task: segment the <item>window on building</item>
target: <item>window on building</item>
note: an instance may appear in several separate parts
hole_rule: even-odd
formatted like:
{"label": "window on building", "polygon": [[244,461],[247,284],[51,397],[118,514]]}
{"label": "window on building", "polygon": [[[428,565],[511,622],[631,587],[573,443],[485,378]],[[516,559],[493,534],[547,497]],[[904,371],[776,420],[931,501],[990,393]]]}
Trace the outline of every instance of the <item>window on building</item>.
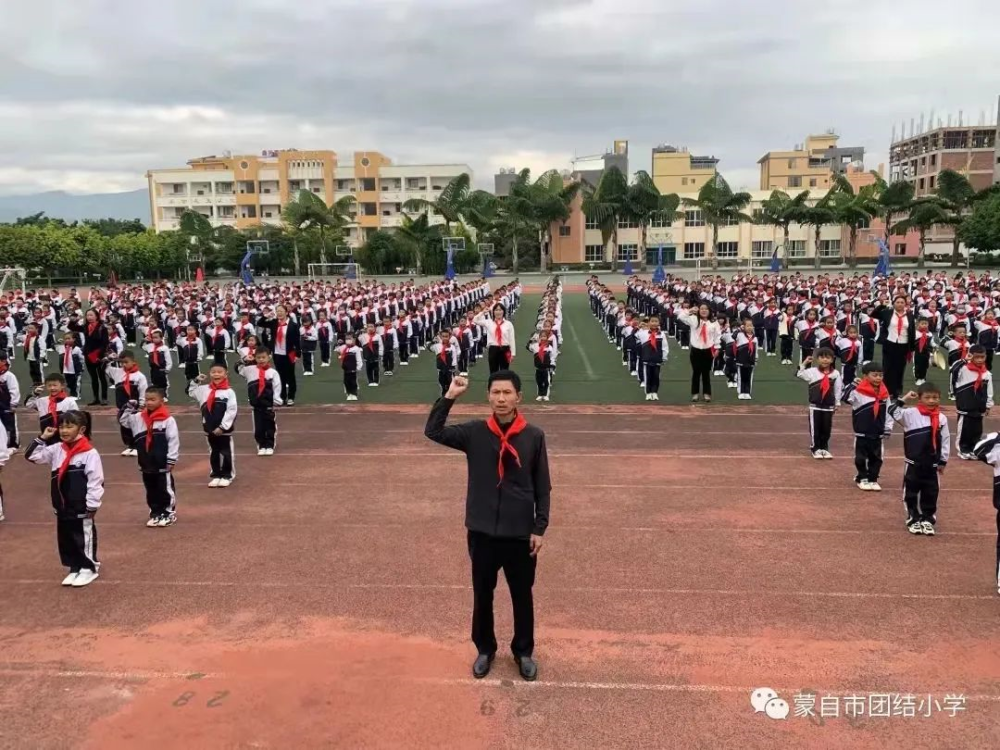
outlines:
{"label": "window on building", "polygon": [[585,248],[585,262],[603,262],[604,258],[604,250],[602,245],[587,245]]}
{"label": "window on building", "polygon": [[318,193],[322,192],[322,187],[312,187],[312,192],[314,193]]}
{"label": "window on building", "polygon": [[769,259],[773,253],[773,241],[752,241],[752,258],[757,259]]}
{"label": "window on building", "polygon": [[272,212],[270,211],[264,211],[263,214],[264,218],[272,218]]}
{"label": "window on building", "polygon": [[918,189],[922,191],[925,187],[925,178],[921,177],[918,181]]}
{"label": "window on building", "polygon": [[860,222],[858,226],[859,230],[869,229],[871,220],[870,217],[864,217]]}
{"label": "window on building", "polygon": [[375,178],[362,178],[360,181],[362,191],[376,191],[376,182]]}
{"label": "window on building", "polygon": [[721,259],[730,258],[737,258],[738,256],[739,242],[718,242],[716,249],[716,257]]}
{"label": "window on building", "polygon": [[617,253],[619,261],[634,261],[638,260],[638,248],[637,244],[623,244],[618,246]]}
{"label": "window on building", "polygon": [[618,229],[631,229],[638,228],[638,224],[635,220],[631,219],[620,219],[618,223]]}
{"label": "window on building", "polygon": [[809,186],[812,187],[816,187],[817,185],[817,178],[814,177],[809,179]]}
{"label": "window on building", "polygon": [[571,234],[571,227],[567,225],[561,225],[559,228],[559,237],[569,237]]}
{"label": "window on building", "polygon": [[802,177],[794,175],[788,177],[788,187],[802,187]]}
{"label": "window on building", "polygon": [[935,175],[934,177],[933,175],[928,178],[928,182],[929,188],[933,190],[935,187]]}
{"label": "window on building", "polygon": [[683,185],[687,185],[688,183],[688,178],[686,177],[682,177],[681,180],[681,184]]}
{"label": "window on building", "polygon": [[685,227],[696,227],[705,226],[705,222],[701,210],[689,210],[685,212]]}
{"label": "window on building", "polygon": [[585,229],[599,229],[599,226],[597,220],[590,217],[585,217]]}
{"label": "window on building", "polygon": [[186,193],[186,185],[182,184],[173,184],[173,194],[182,194]]}
{"label": "window on building", "polygon": [[684,244],[684,259],[699,259],[705,257],[705,242],[689,242]]}
{"label": "window on building", "polygon": [[752,210],[752,218],[755,223],[759,222],[763,216],[764,212],[762,208],[756,208]]}
{"label": "window on building", "polygon": [[790,240],[788,250],[788,255],[790,258],[805,257],[806,253],[806,240]]}
{"label": "window on building", "polygon": [[925,167],[927,163],[927,157],[923,156],[920,161],[921,167]]}
{"label": "window on building", "polygon": [[722,222],[721,226],[738,226],[740,223],[740,219],[736,217],[728,217]]}
{"label": "window on building", "polygon": [[898,256],[904,256],[906,253],[906,243],[894,243],[894,254]]}
{"label": "window on building", "polygon": [[243,216],[245,218],[257,218],[256,206],[245,206]]}
{"label": "window on building", "polygon": [[657,213],[652,215],[649,226],[652,228],[666,228],[672,226],[672,219],[661,213]]}
{"label": "window on building", "polygon": [[238,190],[242,194],[251,194],[255,193],[255,186],[253,181],[240,181]]}
{"label": "window on building", "polygon": [[819,253],[821,257],[840,257],[841,253],[841,242],[838,238],[837,240],[821,240],[820,243]]}
{"label": "window on building", "polygon": [[797,159],[793,158],[789,158],[787,163],[788,169],[795,169],[797,164]]}
{"label": "window on building", "polygon": [[935,167],[937,162],[937,158],[936,154],[932,154],[930,158],[930,167]]}

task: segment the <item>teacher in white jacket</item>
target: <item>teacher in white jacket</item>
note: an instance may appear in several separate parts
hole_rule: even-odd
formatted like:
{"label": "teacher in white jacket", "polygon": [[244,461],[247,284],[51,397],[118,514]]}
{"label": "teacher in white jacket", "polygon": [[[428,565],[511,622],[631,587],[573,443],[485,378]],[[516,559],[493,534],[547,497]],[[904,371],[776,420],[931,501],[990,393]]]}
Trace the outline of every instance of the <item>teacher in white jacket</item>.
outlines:
{"label": "teacher in white jacket", "polygon": [[699,401],[699,386],[705,402],[710,402],[712,398],[711,379],[710,379],[715,350],[721,344],[721,329],[718,323],[711,319],[711,311],[707,304],[703,304],[678,314],[677,319],[690,328],[690,360],[692,368],[691,390],[693,403]]}
{"label": "teacher in white jacket", "polygon": [[485,321],[488,365],[490,373],[508,369],[515,352],[515,338],[514,326],[506,317],[506,309],[503,304],[497,303],[491,309],[492,320]]}

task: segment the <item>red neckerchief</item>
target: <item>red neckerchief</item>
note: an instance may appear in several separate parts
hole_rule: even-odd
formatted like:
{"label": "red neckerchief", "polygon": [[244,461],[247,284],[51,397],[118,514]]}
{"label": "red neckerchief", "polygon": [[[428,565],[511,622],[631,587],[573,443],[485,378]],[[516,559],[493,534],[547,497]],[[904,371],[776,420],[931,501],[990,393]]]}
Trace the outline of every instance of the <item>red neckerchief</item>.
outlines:
{"label": "red neckerchief", "polygon": [[959,344],[961,348],[961,359],[965,359],[967,355],[968,345],[968,339],[962,340],[956,340]]}
{"label": "red neckerchief", "polygon": [[153,442],[153,426],[154,422],[167,420],[170,416],[169,410],[166,406],[162,405],[150,413],[149,409],[144,409],[141,413],[142,418],[146,426],[145,448],[147,452],[151,450]]}
{"label": "red neckerchief", "polygon": [[31,351],[33,344],[34,340],[37,338],[37,334],[26,334],[24,345],[24,351],[26,358]]}
{"label": "red neckerchief", "polygon": [[968,370],[977,374],[977,379],[974,385],[974,390],[977,391],[980,389],[985,373],[988,372],[985,363],[981,365],[977,365],[969,361],[966,366]]}
{"label": "red neckerchief", "polygon": [[206,405],[210,413],[213,410],[216,392],[220,390],[225,390],[229,388],[229,383],[227,378],[222,380],[219,384],[209,383],[209,392],[206,401]]}
{"label": "red neckerchief", "polygon": [[67,397],[67,393],[63,389],[53,396],[50,396],[48,413],[53,422],[52,426],[57,426],[58,420],[58,404]]}
{"label": "red neckerchief", "polygon": [[869,317],[868,322],[868,324],[872,332],[874,333],[876,329],[876,321],[873,317]]}
{"label": "red neckerchief", "polygon": [[342,348],[342,350],[339,355],[339,358],[342,365],[346,359],[349,353],[350,347],[345,344]]}
{"label": "red neckerchief", "polygon": [[926,346],[927,342],[929,338],[929,333],[921,334],[919,331],[917,334],[917,351],[922,353]]}
{"label": "red neckerchief", "polygon": [[544,364],[546,354],[548,346],[548,342],[539,341],[537,355],[540,362]]}
{"label": "red neckerchief", "polygon": [[125,375],[123,382],[123,388],[127,397],[131,399],[131,380],[130,376],[135,373],[139,372],[139,368],[137,364],[135,364],[123,368]]}
{"label": "red neckerchief", "polygon": [[826,372],[820,371],[822,378],[820,388],[821,398],[825,399],[830,390],[831,385],[830,380],[830,372]]}
{"label": "red neckerchief", "polygon": [[276,336],[276,344],[284,347],[285,337],[285,327],[287,327],[287,319],[284,321],[280,321],[277,323]]}
{"label": "red neckerchief", "polygon": [[69,467],[71,459],[77,455],[93,449],[91,443],[85,436],[81,436],[74,443],[62,443],[64,454],[63,460],[57,472],[57,483],[61,483],[62,480]]}
{"label": "red neckerchief", "polygon": [[219,339],[222,335],[224,328],[220,326],[216,326],[215,328],[215,332],[213,338],[214,339]]}
{"label": "red neckerchief", "polygon": [[708,338],[708,333],[707,328],[708,320],[703,321],[702,322],[699,318],[700,334],[701,339],[704,344],[709,344]]}
{"label": "red neckerchief", "polygon": [[438,356],[441,361],[446,365],[448,364],[447,356],[450,346],[446,346],[442,341],[440,344],[441,350]]}
{"label": "red neckerchief", "polygon": [[880,383],[878,392],[876,392],[871,382],[865,379],[856,388],[857,392],[870,397],[874,399],[873,406],[873,415],[877,418],[879,414],[881,401],[888,399],[889,395],[887,388],[883,383]]}
{"label": "red neckerchief", "polygon": [[826,332],[828,338],[833,339],[834,335],[835,327],[832,329],[825,326],[824,327],[823,325],[822,330]]}
{"label": "red neckerchief", "polygon": [[649,343],[651,347],[655,352],[658,348],[658,340],[659,332],[650,330]]}
{"label": "red neckerchief", "polygon": [[151,353],[153,363],[154,363],[159,367],[163,367],[163,356],[158,350],[163,346],[162,343],[152,343],[153,349]]}
{"label": "red neckerchief", "polygon": [[369,334],[369,339],[366,345],[372,352],[374,351],[376,338],[376,334]]}
{"label": "red neckerchief", "polygon": [[266,374],[270,367],[269,363],[262,364],[264,365],[258,364],[257,366],[259,374],[257,385],[257,392],[259,397],[262,395],[264,390],[267,379]]}
{"label": "red neckerchief", "polygon": [[897,341],[901,336],[904,322],[904,318],[902,314],[896,313],[897,317]]}
{"label": "red neckerchief", "polygon": [[64,345],[64,357],[63,368],[64,372],[69,370],[72,362],[72,347]]}
{"label": "red neckerchief", "polygon": [[748,350],[751,356],[753,356],[755,352],[756,344],[755,336],[752,335],[748,336],[744,332],[744,335],[747,339]]}
{"label": "red neckerchief", "polygon": [[502,325],[503,321],[499,321],[501,322],[496,322],[495,330],[496,346],[502,346]]}
{"label": "red neckerchief", "polygon": [[500,439],[500,446],[498,464],[498,473],[499,477],[498,486],[502,484],[504,473],[503,459],[505,452],[510,452],[518,467],[522,466],[516,449],[510,443],[510,438],[520,433],[528,426],[524,416],[518,413],[506,432],[502,431],[493,414],[486,423],[488,429]]}
{"label": "red neckerchief", "polygon": [[939,425],[940,411],[938,406],[931,409],[923,405],[918,403],[916,408],[921,415],[929,417],[931,421],[931,436],[932,446],[935,451],[937,450],[937,440]]}

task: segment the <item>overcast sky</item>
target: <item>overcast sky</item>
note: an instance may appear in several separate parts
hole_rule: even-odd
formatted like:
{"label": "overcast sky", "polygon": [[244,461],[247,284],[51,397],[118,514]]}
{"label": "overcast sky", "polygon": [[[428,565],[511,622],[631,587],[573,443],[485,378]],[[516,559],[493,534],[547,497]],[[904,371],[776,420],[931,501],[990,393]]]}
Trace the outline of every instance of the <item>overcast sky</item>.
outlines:
{"label": "overcast sky", "polygon": [[843,145],[864,145],[870,168],[886,160],[893,125],[932,110],[994,121],[1000,89],[1000,4],[994,0],[838,0],[826,3],[773,0],[237,0],[0,0],[0,195],[62,189],[74,192],[107,192],[143,187],[146,168],[173,167],[199,155],[283,148],[383,151],[397,163],[456,162],[471,164],[479,187],[490,187],[498,167],[566,168],[573,156],[605,151],[615,139],[629,139],[631,169],[649,169],[651,146],[667,142],[721,158],[720,169],[735,186],[757,187],[757,160],[765,151],[791,148],[809,133],[836,127]]}

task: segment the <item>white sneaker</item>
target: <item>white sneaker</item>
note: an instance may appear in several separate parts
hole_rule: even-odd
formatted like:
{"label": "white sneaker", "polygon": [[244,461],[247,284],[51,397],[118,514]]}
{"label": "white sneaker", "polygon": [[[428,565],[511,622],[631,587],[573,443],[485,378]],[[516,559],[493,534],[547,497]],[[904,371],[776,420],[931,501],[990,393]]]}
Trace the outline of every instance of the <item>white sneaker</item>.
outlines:
{"label": "white sneaker", "polygon": [[312,372],[304,372],[303,375],[305,377],[313,376],[315,374]]}
{"label": "white sneaker", "polygon": [[548,396],[544,396],[543,399],[546,403],[547,402],[550,400],[550,397]]}
{"label": "white sneaker", "polygon": [[540,395],[536,397],[536,401],[540,401],[539,402],[543,400],[543,397]]}
{"label": "white sneaker", "polygon": [[857,486],[860,490],[867,491],[872,490],[871,483],[866,480],[862,480],[857,482]]}
{"label": "white sneaker", "polygon": [[[328,362],[324,362],[319,365],[322,367],[329,367],[330,365],[330,363]],[[404,362],[403,364],[405,364]]]}
{"label": "white sneaker", "polygon": [[404,361],[399,363],[401,364],[399,365],[404,366],[408,366],[408,361]]}
{"label": "white sneaker", "polygon": [[258,456],[262,456],[266,455],[266,449],[264,448],[258,448],[257,454]]}
{"label": "white sneaker", "polygon": [[720,376],[724,375],[724,372],[719,370],[715,370],[713,374],[716,376]]}
{"label": "white sneaker", "polygon": [[357,395],[352,395],[348,394],[346,398],[347,401],[357,401],[358,399]]}
{"label": "white sneaker", "polygon": [[467,371],[463,371],[458,374],[462,377],[466,377],[468,376],[468,372]]}
{"label": "white sneaker", "polygon": [[66,586],[72,586],[77,578],[78,574],[77,572],[71,572],[62,580],[61,585]]}
{"label": "white sneaker", "polygon": [[1,522],[5,521],[5,517],[3,513],[1,511],[0,514],[0,522]]}
{"label": "white sneaker", "polygon": [[157,526],[160,527],[166,527],[172,525],[176,523],[176,515],[164,515],[158,519]]}
{"label": "white sneaker", "polygon": [[653,394],[651,393],[646,393],[645,398],[646,401],[650,401],[654,399],[652,399]]}
{"label": "white sneaker", "polygon": [[159,519],[156,517],[152,517],[148,519],[145,525],[150,528],[155,527],[159,525]]}
{"label": "white sneaker", "polygon": [[924,384],[925,381],[923,380],[916,380],[915,383],[916,386],[920,386],[920,385]]}
{"label": "white sneaker", "polygon": [[233,481],[230,479],[223,478],[219,480],[219,484],[217,485],[221,488],[229,487]]}
{"label": "white sneaker", "polygon": [[916,535],[922,535],[924,532],[922,524],[918,521],[914,521],[907,526],[909,533]]}
{"label": "white sneaker", "polygon": [[130,456],[131,454],[131,450],[130,448],[126,448],[121,451],[120,455],[126,457]]}
{"label": "white sneaker", "polygon": [[289,399],[286,401],[286,405],[289,406],[293,406],[296,404],[295,403],[294,399]]}
{"label": "white sneaker", "polygon": [[931,522],[927,521],[923,521],[921,524],[923,534],[926,535],[931,536],[935,535],[935,527]]}
{"label": "white sneaker", "polygon": [[868,483],[868,489],[872,491],[876,491],[878,492],[882,491],[880,484],[872,481]]}
{"label": "white sneaker", "polygon": [[728,381],[727,384],[727,388],[737,388],[737,383],[733,381]]}
{"label": "white sneaker", "polygon": [[658,393],[654,393],[652,394],[654,402],[659,400]]}
{"label": "white sneaker", "polygon": [[823,452],[822,450],[823,458],[829,460],[830,460],[834,458],[834,457],[830,451],[824,450]]}
{"label": "white sneaker", "polygon": [[220,486],[221,479],[219,478],[213,478],[207,485],[211,488],[216,488]]}
{"label": "white sneaker", "polygon": [[269,448],[265,449],[265,455],[269,456],[273,456],[274,454],[274,449],[272,448]]}
{"label": "white sneaker", "polygon": [[391,371],[385,371],[383,374],[383,375],[388,376],[393,376],[393,371],[389,370]]}
{"label": "white sneaker", "polygon": [[78,573],[74,581],[70,584],[74,587],[80,587],[87,586],[99,577],[99,575],[96,571],[92,571],[88,569],[84,569]]}
{"label": "white sneaker", "polygon": [[820,450],[815,450],[817,451],[812,451],[811,454],[814,459],[822,460],[824,458],[822,454],[823,452]]}

